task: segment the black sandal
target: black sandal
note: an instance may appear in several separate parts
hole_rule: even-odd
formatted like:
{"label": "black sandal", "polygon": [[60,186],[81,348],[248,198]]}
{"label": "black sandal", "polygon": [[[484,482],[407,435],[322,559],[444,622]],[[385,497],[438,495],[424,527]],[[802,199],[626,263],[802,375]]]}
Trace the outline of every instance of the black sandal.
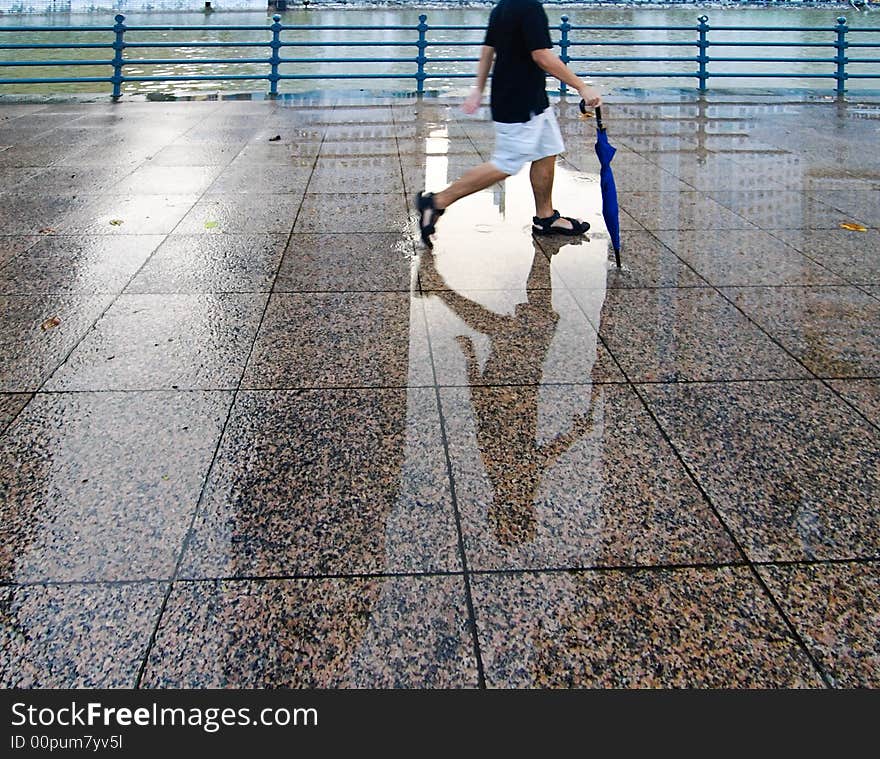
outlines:
{"label": "black sandal", "polygon": [[431,248],[434,246],[429,236],[435,233],[435,225],[438,218],[443,215],[445,209],[436,209],[434,201],[434,193],[419,192],[417,196],[417,209],[419,213],[419,225],[421,237],[424,244]]}
{"label": "black sandal", "polygon": [[[578,236],[583,234],[590,229],[590,224],[584,221],[580,221],[571,217],[562,217],[558,211],[554,210],[552,215],[545,218],[533,217],[533,225],[532,230],[534,235],[552,235],[556,234],[566,236]],[[571,228],[555,227],[552,225],[560,219],[565,219],[571,224]]]}

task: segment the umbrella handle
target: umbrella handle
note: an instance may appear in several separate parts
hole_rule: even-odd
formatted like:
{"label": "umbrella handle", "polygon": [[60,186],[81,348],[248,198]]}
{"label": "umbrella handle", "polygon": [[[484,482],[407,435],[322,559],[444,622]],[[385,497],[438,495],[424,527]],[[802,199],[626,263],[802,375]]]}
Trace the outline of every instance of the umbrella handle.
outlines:
{"label": "umbrella handle", "polygon": [[[604,126],[602,121],[601,106],[595,109],[596,116],[597,122],[597,129],[600,131],[604,131]],[[580,99],[579,108],[582,114],[587,114],[587,107],[584,99]]]}

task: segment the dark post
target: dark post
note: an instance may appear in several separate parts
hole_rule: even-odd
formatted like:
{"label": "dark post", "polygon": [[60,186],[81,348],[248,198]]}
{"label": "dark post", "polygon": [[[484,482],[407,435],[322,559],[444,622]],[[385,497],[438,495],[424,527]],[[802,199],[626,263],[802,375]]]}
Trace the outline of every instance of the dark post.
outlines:
{"label": "dark post", "polygon": [[271,50],[271,56],[269,61],[271,66],[271,72],[269,76],[270,86],[270,97],[277,97],[278,93],[279,72],[281,43],[280,38],[280,34],[282,30],[281,19],[281,15],[275,14],[273,17],[273,23],[270,27],[272,31]]}
{"label": "dark post", "polygon": [[707,68],[707,64],[709,59],[707,54],[708,44],[707,35],[709,28],[707,15],[703,15],[698,18],[699,24],[699,39],[698,43],[699,53],[698,57],[699,69],[698,75],[699,83],[699,91],[702,93],[706,92],[708,75]]}
{"label": "dark post", "polygon": [[835,80],[836,78],[836,92],[838,96],[843,96],[846,91],[845,82],[847,78],[846,67],[848,60],[846,53],[848,46],[846,35],[848,31],[847,18],[842,16],[837,18],[836,37],[835,47],[837,53],[835,57],[836,67]]}
{"label": "dark post", "polygon": [[[560,32],[561,30],[560,47],[560,58],[564,64],[568,65],[570,58],[568,50],[570,44],[569,39],[569,32],[571,28],[568,15],[563,15],[561,18]],[[567,92],[567,86],[564,82],[560,84],[560,93],[564,96]]]}
{"label": "dark post", "polygon": [[112,99],[116,102],[121,96],[121,87],[123,80],[123,71],[122,73],[124,46],[125,48],[124,37],[126,27],[124,23],[125,16],[120,14],[115,16],[116,22],[114,26],[115,38],[113,46],[114,51],[112,85],[113,83]]}
{"label": "dark post", "polygon": [[417,82],[417,94],[420,96],[424,94],[424,82],[426,78],[425,70],[427,41],[426,40],[426,33],[428,29],[427,20],[427,15],[423,14],[419,16],[419,22],[417,29],[419,35],[417,45],[418,49],[416,78]]}

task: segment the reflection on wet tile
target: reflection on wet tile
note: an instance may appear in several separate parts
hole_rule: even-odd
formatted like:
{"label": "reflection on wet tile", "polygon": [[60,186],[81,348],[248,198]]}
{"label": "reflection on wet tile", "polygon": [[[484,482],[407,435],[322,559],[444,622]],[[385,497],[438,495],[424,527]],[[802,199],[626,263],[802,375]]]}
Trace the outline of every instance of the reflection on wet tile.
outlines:
{"label": "reflection on wet tile", "polygon": [[397,234],[317,234],[294,234],[290,239],[275,284],[275,291],[322,292],[390,291],[409,291],[411,286],[411,274],[413,247],[410,237]]}
{"label": "reflection on wet tile", "polygon": [[441,390],[443,413],[469,565],[476,569],[545,568],[734,561],[741,557],[631,389],[614,385],[539,388],[479,387]]}
{"label": "reflection on wet tile", "polygon": [[580,291],[573,293],[595,324],[601,323],[600,333],[607,346],[632,381],[659,381],[790,378],[807,376],[807,372],[754,326],[714,290],[697,288],[639,290],[608,289],[597,319],[596,295],[594,291]]}
{"label": "reflection on wet tile", "polygon": [[140,394],[77,393],[37,395],[0,441],[0,510],[2,514],[2,581],[159,579],[171,575],[194,510],[232,398],[226,393],[158,393]]}
{"label": "reflection on wet tile", "polygon": [[0,296],[0,366],[4,367],[0,374],[0,391],[32,391],[38,388],[79,341],[112,300],[112,296],[79,294],[67,296],[53,295]]}
{"label": "reflection on wet tile", "polygon": [[880,449],[876,430],[819,382],[730,383],[643,386],[651,408],[671,440],[751,559],[762,561],[851,558],[876,555],[880,524],[880,515],[874,507],[880,494],[880,472],[876,465]]}
{"label": "reflection on wet tile", "polygon": [[404,192],[399,158],[396,154],[390,158],[332,158],[322,157],[317,160],[308,188],[308,193],[346,193],[356,188],[365,193],[371,192],[388,194]]}
{"label": "reflection on wet tile", "polygon": [[94,293],[121,291],[158,245],[163,238],[155,235],[131,236],[54,236],[44,237],[26,252],[20,255],[0,272],[0,292],[14,294],[81,292]]}
{"label": "reflection on wet tile", "polygon": [[660,192],[635,191],[618,193],[620,206],[639,223],[650,230],[686,230],[691,229],[706,230],[753,229],[754,225],[745,218],[724,207],[707,195],[699,192]]}
{"label": "reflection on wet tile", "polygon": [[837,686],[844,688],[876,688],[880,683],[880,620],[876,611],[880,606],[880,565],[873,563],[862,564],[829,564],[777,566],[760,566],[758,570],[816,659]]}
{"label": "reflection on wet tile", "polygon": [[304,193],[312,171],[311,158],[294,164],[281,165],[253,164],[237,161],[226,168],[207,190],[209,196],[215,194],[264,194],[268,193],[279,194],[295,193],[300,194]]}
{"label": "reflection on wet tile", "polygon": [[54,390],[213,389],[235,388],[239,381],[267,298],[266,294],[214,294],[210,295],[121,295],[55,374],[47,387]]}
{"label": "reflection on wet tile", "polygon": [[27,191],[47,194],[53,192],[76,195],[85,192],[94,193],[106,191],[122,180],[130,172],[130,168],[122,167],[51,167],[44,169],[23,183]]}
{"label": "reflection on wet tile", "polygon": [[715,200],[763,229],[810,229],[837,228],[841,221],[846,221],[836,209],[800,191],[771,190],[715,191],[710,194]]}
{"label": "reflection on wet tile", "polygon": [[880,427],[880,380],[872,379],[870,380],[842,380],[830,381],[828,384],[846,400],[861,412],[871,422]]}
{"label": "reflection on wet tile", "polygon": [[0,621],[2,641],[0,648],[0,684],[4,688],[133,688],[164,599],[165,587],[157,583],[121,585],[9,586],[0,589]]}
{"label": "reflection on wet tile", "polygon": [[143,293],[247,292],[269,292],[287,239],[285,235],[224,234],[220,235],[169,235],[128,287],[126,292]]}
{"label": "reflection on wet tile", "polygon": [[880,226],[880,188],[862,189],[849,188],[844,192],[827,189],[811,193],[814,197],[834,207],[847,217],[842,220],[857,221],[874,228]]}
{"label": "reflection on wet tile", "polygon": [[175,584],[143,678],[146,687],[225,687],[238,688],[285,687],[331,688],[336,687],[477,687],[477,669],[462,580],[458,577],[405,577],[310,580],[294,580]]}
{"label": "reflection on wet tile", "polygon": [[457,542],[434,390],[424,389],[247,392],[240,394],[217,457],[181,571],[183,577],[264,576],[458,570]]}
{"label": "reflection on wet tile", "polygon": [[641,687],[823,687],[821,679],[748,568],[627,571],[478,576],[472,581],[474,600],[487,683],[491,687]]}
{"label": "reflection on wet tile", "polygon": [[[242,386],[252,388],[343,387],[392,387],[433,384],[427,340],[419,301],[411,301],[409,293],[276,293],[271,297]],[[333,346],[333,352],[327,350],[328,344]]]}
{"label": "reflection on wet tile", "polygon": [[876,255],[880,247],[880,231],[870,230],[863,232],[836,229],[832,230],[774,230],[773,235],[784,241],[815,261],[852,283],[861,284],[880,283],[880,256]]}
{"label": "reflection on wet tile", "polygon": [[7,427],[14,419],[31,398],[31,394],[23,393],[16,393],[12,394],[0,393],[0,435],[4,432]]}
{"label": "reflection on wet tile", "polygon": [[756,230],[728,230],[723,235],[710,231],[657,231],[656,236],[683,260],[713,285],[788,285],[845,284],[842,279],[828,269],[804,256],[767,232]]}
{"label": "reflection on wet tile", "polygon": [[375,232],[398,233],[407,228],[408,213],[402,194],[306,194],[296,222],[295,233],[332,233]]}
{"label": "reflection on wet tile", "polygon": [[239,153],[238,147],[222,143],[217,144],[185,145],[168,145],[154,154],[146,165],[180,167],[186,166],[203,167],[228,165]]}
{"label": "reflection on wet tile", "polygon": [[786,288],[733,288],[724,291],[744,312],[819,377],[870,377],[880,375],[880,303],[856,288],[839,287]]}
{"label": "reflection on wet tile", "polygon": [[152,235],[170,233],[193,206],[197,199],[197,195],[147,195],[111,196],[92,196],[85,207],[69,215],[57,228],[63,233],[94,234]]}
{"label": "reflection on wet tile", "polygon": [[112,192],[122,195],[138,195],[174,193],[180,195],[200,195],[208,188],[222,169],[216,166],[193,166],[189,165],[173,166],[157,166],[148,163],[134,171],[112,188]]}
{"label": "reflection on wet tile", "polygon": [[178,234],[207,234],[242,233],[289,234],[296,218],[301,204],[300,194],[267,195],[241,194],[243,195],[216,195],[206,196],[193,206],[174,231]]}
{"label": "reflection on wet tile", "polygon": [[426,294],[425,301],[434,365],[439,385],[535,384],[561,382],[617,381],[623,378],[599,343],[597,334],[571,295],[562,290],[537,289],[525,291],[465,291],[439,290]]}

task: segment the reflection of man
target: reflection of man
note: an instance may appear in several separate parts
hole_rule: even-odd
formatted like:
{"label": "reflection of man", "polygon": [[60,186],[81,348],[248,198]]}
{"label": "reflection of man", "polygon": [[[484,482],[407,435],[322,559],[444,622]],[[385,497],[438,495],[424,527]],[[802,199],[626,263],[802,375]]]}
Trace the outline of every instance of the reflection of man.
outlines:
{"label": "reflection of man", "polygon": [[[543,364],[554,337],[559,318],[552,305],[550,261],[536,244],[535,253],[527,284],[527,302],[517,304],[513,315],[497,314],[449,289],[440,289],[432,293],[443,300],[449,308],[471,328],[492,338],[490,353],[482,370],[472,341],[467,335],[456,338],[465,356],[476,426],[477,443],[494,493],[488,516],[499,544],[510,545],[534,540],[537,528],[534,503],[543,476],[567,450],[591,430],[591,414],[576,417],[570,430],[545,443],[538,443],[538,391],[542,380]],[[421,275],[428,287],[439,287],[443,280],[435,270],[432,253],[423,253]],[[497,384],[514,369],[526,384],[515,389]]]}
{"label": "reflection of man", "polygon": [[477,83],[462,107],[470,115],[478,109],[489,72],[494,67],[490,99],[491,112],[496,134],[496,147],[490,161],[470,170],[446,189],[436,194],[420,192],[417,197],[421,238],[430,247],[437,220],[452,203],[517,173],[527,163],[531,163],[530,174],[536,209],[532,227],[534,234],[582,235],[589,227],[589,223],[570,217],[563,217],[553,208],[552,193],[556,156],[565,150],[561,133],[546,94],[546,73],[550,74],[576,90],[589,106],[601,105],[600,93],[580,79],[553,53],[547,16],[539,0],[500,0],[491,13],[477,72]]}

